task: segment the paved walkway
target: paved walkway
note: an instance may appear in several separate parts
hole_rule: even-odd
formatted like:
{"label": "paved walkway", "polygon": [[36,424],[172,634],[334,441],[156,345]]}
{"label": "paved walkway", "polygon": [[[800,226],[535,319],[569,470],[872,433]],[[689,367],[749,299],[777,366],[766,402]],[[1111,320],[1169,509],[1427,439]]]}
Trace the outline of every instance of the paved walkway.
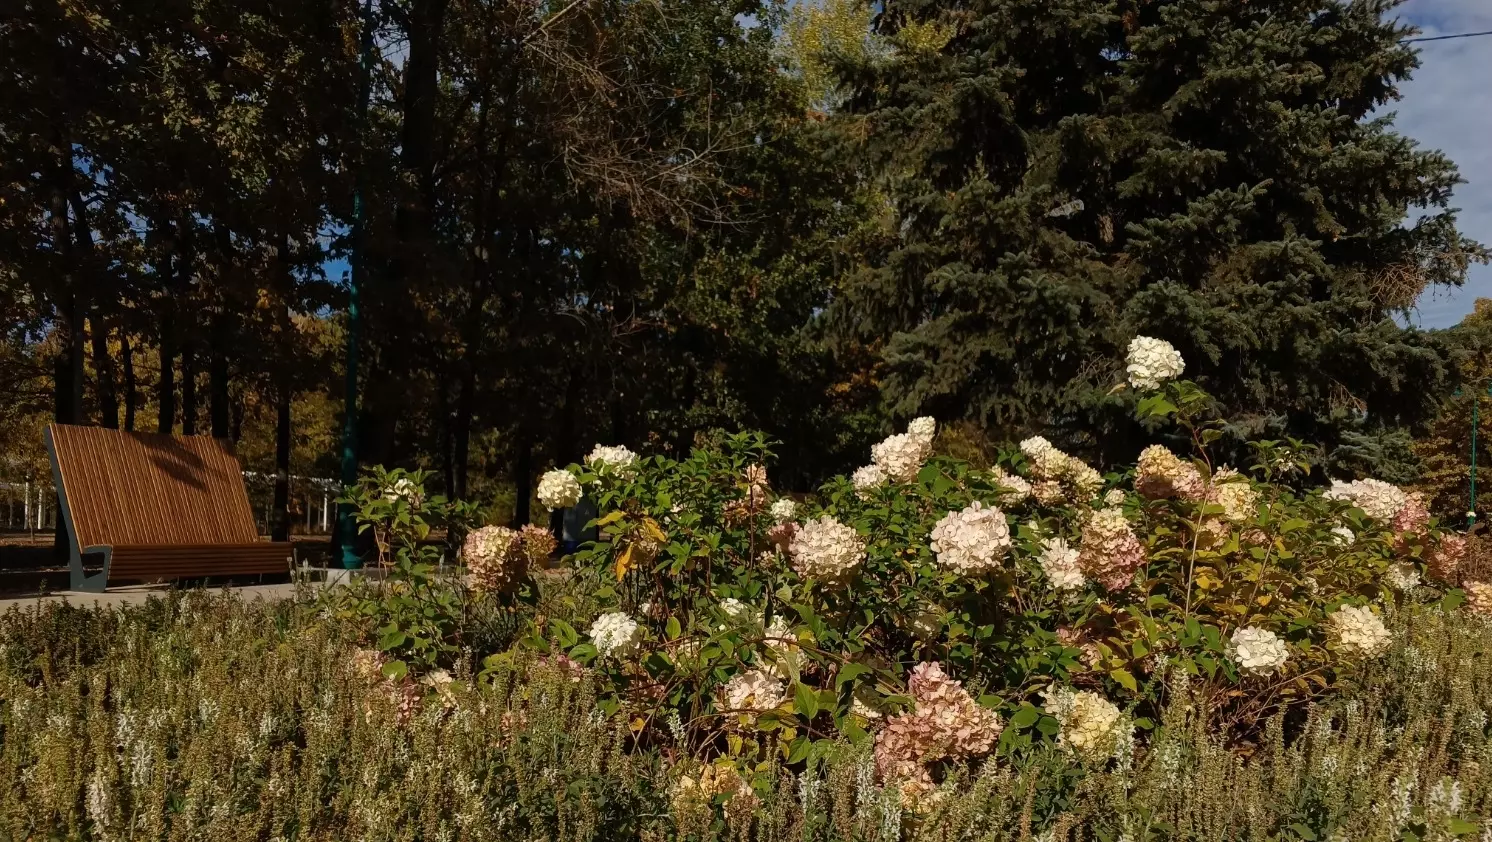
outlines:
{"label": "paved walkway", "polygon": [[[163,586],[139,586],[135,587],[115,587],[103,594],[67,591],[0,599],[0,612],[15,606],[25,608],[52,602],[66,602],[77,605],[89,605],[96,604],[109,607],[142,604],[153,595],[163,595],[170,589]],[[295,588],[293,584],[280,584],[233,587],[226,589],[246,600],[260,599],[273,600],[294,596]]]}

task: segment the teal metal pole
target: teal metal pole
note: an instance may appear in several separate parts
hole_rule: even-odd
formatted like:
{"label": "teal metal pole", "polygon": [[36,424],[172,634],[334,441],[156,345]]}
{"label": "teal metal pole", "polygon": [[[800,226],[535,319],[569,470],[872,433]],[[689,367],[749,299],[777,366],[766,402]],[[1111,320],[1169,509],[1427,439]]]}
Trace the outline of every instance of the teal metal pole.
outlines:
{"label": "teal metal pole", "polygon": [[[358,465],[356,449],[358,434],[358,372],[360,359],[361,307],[361,288],[366,279],[365,238],[365,216],[366,163],[359,147],[353,202],[352,252],[349,285],[344,422],[342,440],[341,480],[344,494],[348,493],[357,483]],[[361,12],[362,20],[359,95],[356,142],[362,143],[371,92],[371,83],[374,24],[372,10],[373,0],[364,0]],[[339,503],[337,532],[342,566],[347,569],[359,568],[362,562],[356,550],[356,525],[351,504]]]}

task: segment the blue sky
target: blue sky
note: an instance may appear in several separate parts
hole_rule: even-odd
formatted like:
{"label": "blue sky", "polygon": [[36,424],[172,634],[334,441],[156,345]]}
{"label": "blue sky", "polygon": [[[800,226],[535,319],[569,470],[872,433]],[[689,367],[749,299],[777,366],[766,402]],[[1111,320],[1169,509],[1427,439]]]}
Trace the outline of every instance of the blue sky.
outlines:
{"label": "blue sky", "polygon": [[[1465,235],[1492,245],[1492,36],[1420,44],[1422,67],[1401,87],[1402,101],[1395,106],[1398,129],[1427,147],[1442,149],[1457,164],[1466,183],[1457,189],[1452,206],[1460,208],[1459,226]],[[1492,30],[1492,0],[1409,0],[1396,11],[1399,16],[1422,29],[1425,36]],[[1473,266],[1467,285],[1457,289],[1433,288],[1422,294],[1412,321],[1423,327],[1446,327],[1454,324],[1471,311],[1476,297],[1492,297],[1492,266]]]}

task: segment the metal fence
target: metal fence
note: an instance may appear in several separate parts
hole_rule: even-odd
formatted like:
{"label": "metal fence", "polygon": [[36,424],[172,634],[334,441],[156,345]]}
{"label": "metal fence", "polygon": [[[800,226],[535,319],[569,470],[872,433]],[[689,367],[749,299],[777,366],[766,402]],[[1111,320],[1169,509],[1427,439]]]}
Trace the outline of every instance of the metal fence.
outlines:
{"label": "metal fence", "polygon": [[[54,530],[57,524],[56,493],[51,483],[30,481],[16,482],[0,481],[0,529],[18,532]],[[332,479],[296,476],[290,476],[289,512],[293,531],[303,534],[322,535],[329,534],[334,523],[340,482]],[[274,475],[244,472],[245,484],[259,530],[268,535],[273,524]]]}

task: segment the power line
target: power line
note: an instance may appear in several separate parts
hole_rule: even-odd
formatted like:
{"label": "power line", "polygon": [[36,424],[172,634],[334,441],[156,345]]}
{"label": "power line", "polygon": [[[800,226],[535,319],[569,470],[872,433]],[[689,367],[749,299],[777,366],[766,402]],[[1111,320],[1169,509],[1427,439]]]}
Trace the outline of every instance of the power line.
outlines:
{"label": "power line", "polygon": [[1492,30],[1487,31],[1473,32],[1438,36],[1419,37],[1415,38],[1403,39],[1402,43],[1409,43],[1438,41],[1465,38],[1485,36],[1492,35]]}

